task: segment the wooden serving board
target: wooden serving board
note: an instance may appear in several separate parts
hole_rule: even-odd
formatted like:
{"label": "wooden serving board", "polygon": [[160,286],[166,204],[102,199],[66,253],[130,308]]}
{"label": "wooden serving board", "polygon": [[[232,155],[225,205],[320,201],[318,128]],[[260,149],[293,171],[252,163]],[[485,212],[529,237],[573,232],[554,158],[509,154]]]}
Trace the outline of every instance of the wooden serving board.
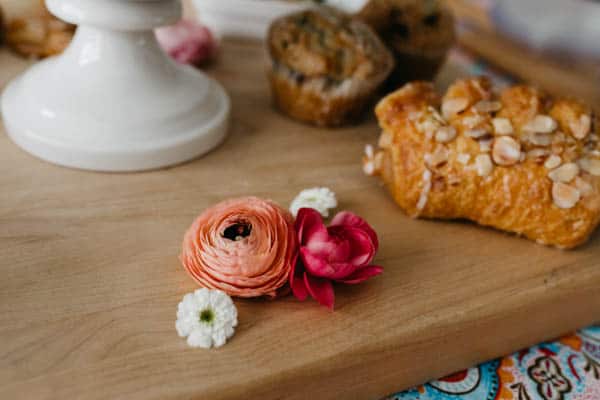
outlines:
{"label": "wooden serving board", "polygon": [[[65,169],[42,162],[17,149],[4,134],[0,134],[0,355],[0,399],[373,399],[589,325],[600,318],[600,237],[575,252],[564,252],[538,246],[528,241],[468,224],[411,220],[403,215],[376,181],[363,175],[359,162],[365,143],[375,142],[379,132],[372,118],[359,126],[336,130],[315,129],[293,122],[272,110],[264,72],[263,54],[257,45],[226,41],[220,62],[209,71],[229,88],[234,106],[232,133],[225,144],[207,157],[175,168],[140,174],[101,174]],[[351,209],[371,221],[380,234],[382,245],[377,262],[387,268],[382,276],[355,287],[337,287],[337,310],[332,313],[312,302],[301,303],[290,297],[276,301],[238,300],[240,324],[233,340],[219,351],[190,350],[174,329],[176,306],[184,294],[197,288],[180,266],[177,258],[184,230],[203,209],[225,198],[253,194],[288,204],[299,190],[318,185],[328,186],[338,193],[342,209]],[[0,56],[2,85],[28,64],[4,52]]]}

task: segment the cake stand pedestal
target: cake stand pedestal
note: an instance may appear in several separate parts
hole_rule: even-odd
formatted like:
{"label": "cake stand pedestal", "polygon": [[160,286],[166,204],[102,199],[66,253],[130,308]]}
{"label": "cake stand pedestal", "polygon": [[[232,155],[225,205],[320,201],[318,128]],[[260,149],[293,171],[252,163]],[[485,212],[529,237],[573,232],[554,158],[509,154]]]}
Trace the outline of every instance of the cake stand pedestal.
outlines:
{"label": "cake stand pedestal", "polygon": [[190,160],[215,148],[226,136],[230,111],[230,100],[220,85],[193,68],[177,65],[160,49],[153,32],[153,28],[175,22],[181,15],[180,0],[47,0],[48,9],[60,18],[79,26],[73,41],[63,55],[39,63],[9,84],[2,97],[1,107],[6,130],[14,142],[27,151],[47,161],[70,167],[102,171],[137,171],[159,168]]}

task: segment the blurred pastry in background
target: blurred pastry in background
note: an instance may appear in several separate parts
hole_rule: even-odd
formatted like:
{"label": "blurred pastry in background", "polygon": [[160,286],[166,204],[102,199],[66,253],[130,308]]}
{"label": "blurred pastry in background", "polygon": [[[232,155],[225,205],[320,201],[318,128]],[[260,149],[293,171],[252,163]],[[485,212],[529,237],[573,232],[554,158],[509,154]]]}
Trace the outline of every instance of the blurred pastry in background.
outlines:
{"label": "blurred pastry in background", "polygon": [[298,120],[322,126],[338,126],[349,122],[361,115],[373,96],[392,70],[394,63],[392,55],[373,30],[366,24],[347,15],[329,8],[323,7],[296,13],[277,19],[270,28],[267,41],[271,61],[269,76],[276,106],[286,114]]}
{"label": "blurred pastry in background", "polygon": [[451,13],[442,0],[370,0],[356,15],[374,28],[379,34],[384,42],[393,52],[396,62],[395,70],[391,75],[387,85],[390,90],[394,90],[404,83],[415,80],[432,80],[444,63],[449,50],[455,42],[455,21]]}
{"label": "blurred pastry in background", "polygon": [[6,43],[13,50],[22,56],[34,58],[42,58],[59,54],[68,46],[71,41],[75,31],[75,26],[64,22],[51,15],[47,10],[43,2],[41,2],[39,8],[36,12],[9,20],[6,27]]}

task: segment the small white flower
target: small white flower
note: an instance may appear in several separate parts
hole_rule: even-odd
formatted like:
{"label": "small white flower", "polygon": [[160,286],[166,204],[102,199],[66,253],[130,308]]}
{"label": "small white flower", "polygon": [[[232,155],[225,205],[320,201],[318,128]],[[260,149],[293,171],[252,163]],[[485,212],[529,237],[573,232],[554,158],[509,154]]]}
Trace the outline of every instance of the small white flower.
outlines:
{"label": "small white flower", "polygon": [[313,188],[304,190],[295,198],[291,204],[290,209],[295,218],[301,208],[311,208],[316,210],[325,218],[329,217],[329,209],[335,209],[338,205],[338,203],[334,192],[327,188]]}
{"label": "small white flower", "polygon": [[223,346],[228,339],[232,337],[234,333],[234,329],[237,325],[237,310],[232,300],[228,295],[221,291],[215,290],[211,290],[203,288],[191,293],[185,295],[179,304],[177,314],[176,329],[180,337],[187,337],[187,342],[189,346],[207,348]]}

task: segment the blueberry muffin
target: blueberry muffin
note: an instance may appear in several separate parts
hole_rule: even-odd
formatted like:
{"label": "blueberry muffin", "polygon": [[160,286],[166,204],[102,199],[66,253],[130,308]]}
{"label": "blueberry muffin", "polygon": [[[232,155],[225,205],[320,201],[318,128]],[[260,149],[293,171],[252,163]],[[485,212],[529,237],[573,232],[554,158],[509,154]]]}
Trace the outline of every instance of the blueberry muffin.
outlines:
{"label": "blueberry muffin", "polygon": [[321,126],[339,126],[351,121],[361,114],[369,103],[373,95],[388,76],[393,67],[393,57],[374,31],[366,24],[345,14],[326,7],[294,13],[276,20],[271,26],[268,37],[268,48],[271,59],[269,76],[276,106],[283,112],[295,119]]}
{"label": "blueberry muffin", "polygon": [[396,68],[392,74],[388,84],[391,90],[398,88],[401,84],[415,80],[431,80],[437,73],[445,61],[448,51],[453,44],[455,39],[454,18],[441,0],[370,0],[357,16],[373,27],[379,34],[384,42],[393,52],[396,62]]}

